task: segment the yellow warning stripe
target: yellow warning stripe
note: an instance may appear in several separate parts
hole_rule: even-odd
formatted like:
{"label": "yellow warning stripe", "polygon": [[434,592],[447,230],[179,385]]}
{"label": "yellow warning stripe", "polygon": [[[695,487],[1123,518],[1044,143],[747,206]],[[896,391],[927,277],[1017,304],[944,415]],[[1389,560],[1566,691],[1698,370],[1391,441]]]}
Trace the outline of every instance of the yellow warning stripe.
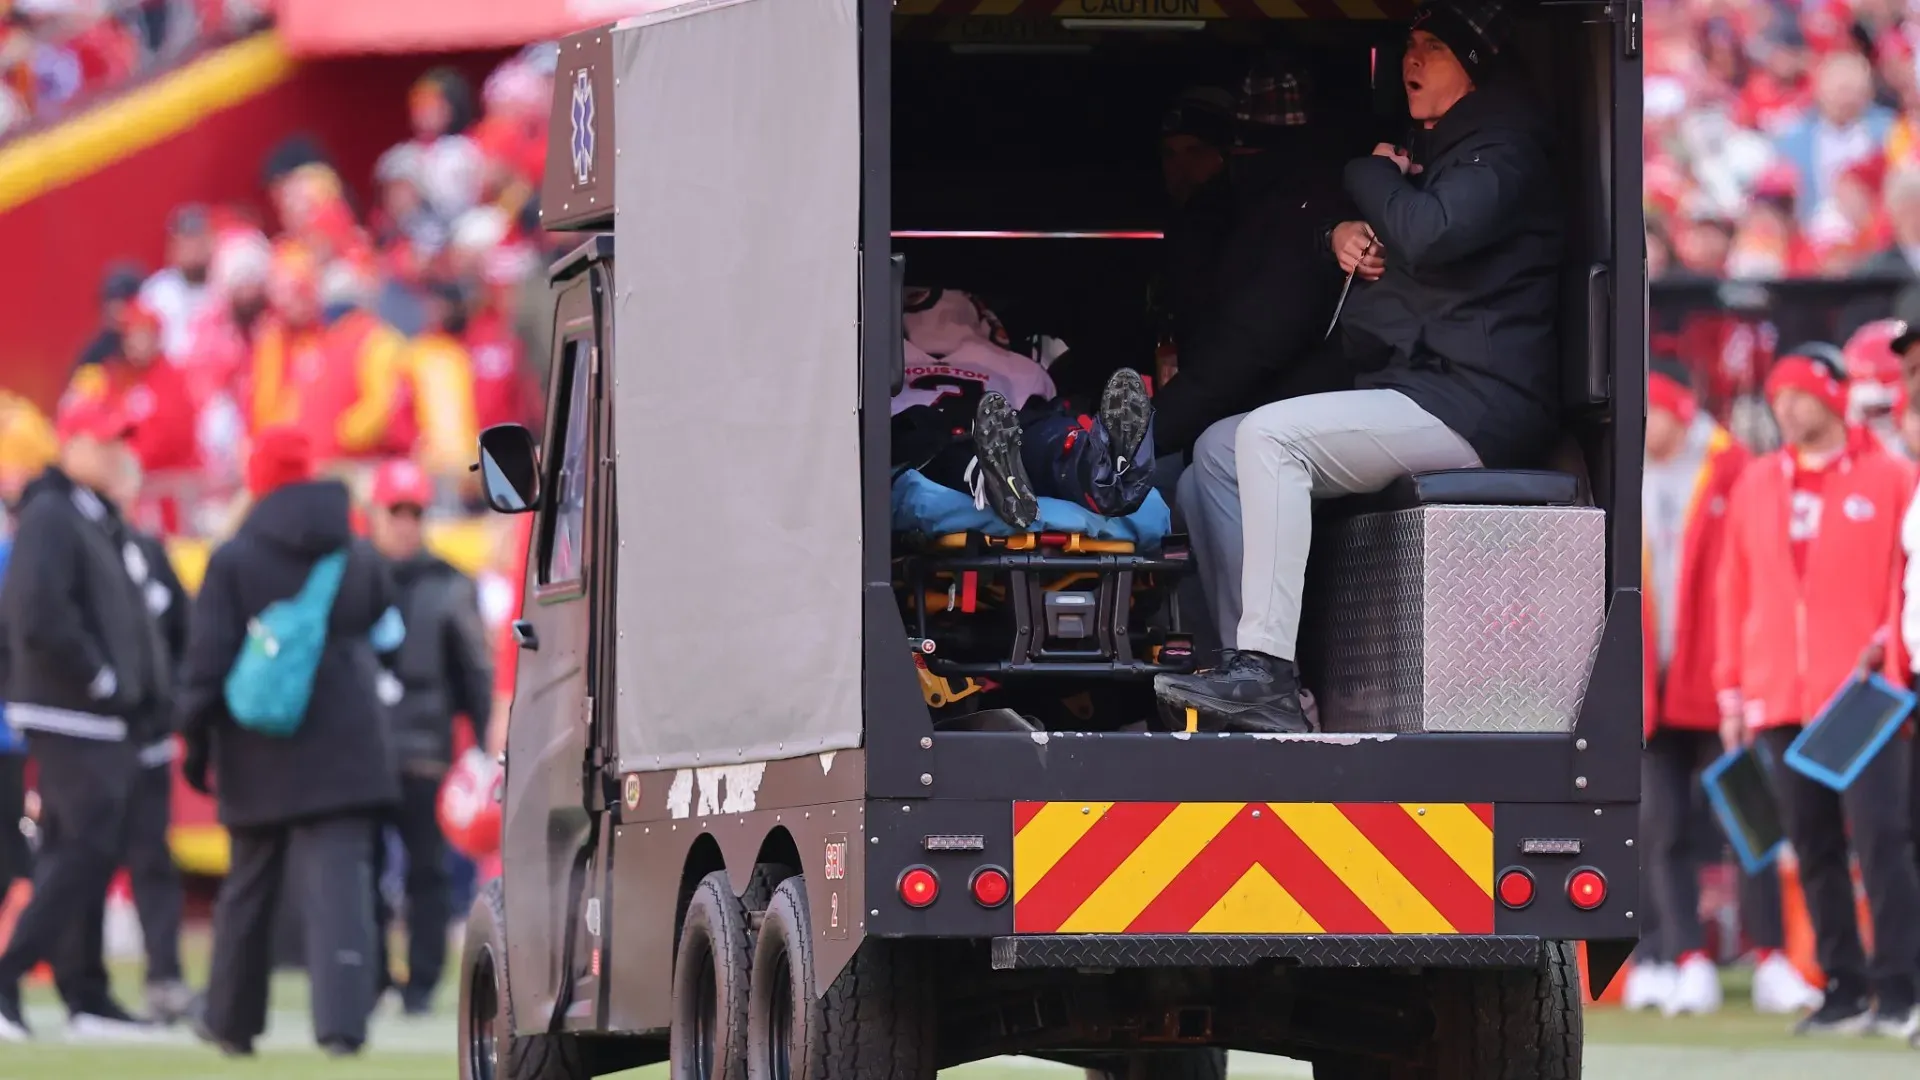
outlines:
{"label": "yellow warning stripe", "polygon": [[1454,928],[1433,905],[1333,804],[1276,803],[1268,805],[1330,868],[1392,933],[1452,933]]}
{"label": "yellow warning stripe", "polygon": [[1075,803],[1055,802],[1046,805],[1016,834],[1014,842],[1014,862],[1019,871],[1015,876],[1014,895],[1017,903],[1104,815],[1112,802]]}
{"label": "yellow warning stripe", "polygon": [[1402,808],[1470,878],[1491,898],[1492,892],[1493,833],[1468,805],[1459,804],[1402,804]]}
{"label": "yellow warning stripe", "polygon": [[1263,866],[1255,863],[1192,928],[1193,933],[1248,934],[1321,934],[1325,930]]}
{"label": "yellow warning stripe", "polygon": [[1184,803],[1175,808],[1061,926],[1061,932],[1096,932],[1106,928],[1127,926],[1191,863],[1242,810],[1238,803]]}

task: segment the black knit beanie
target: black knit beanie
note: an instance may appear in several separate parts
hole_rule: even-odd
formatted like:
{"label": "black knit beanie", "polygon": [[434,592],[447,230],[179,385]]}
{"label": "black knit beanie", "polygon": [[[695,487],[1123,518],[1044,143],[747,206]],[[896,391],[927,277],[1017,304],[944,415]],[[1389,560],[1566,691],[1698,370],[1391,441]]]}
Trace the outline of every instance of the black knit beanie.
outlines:
{"label": "black knit beanie", "polygon": [[1508,36],[1508,21],[1500,0],[1427,0],[1416,12],[1410,29],[1427,31],[1446,44],[1476,84],[1481,83],[1496,64]]}

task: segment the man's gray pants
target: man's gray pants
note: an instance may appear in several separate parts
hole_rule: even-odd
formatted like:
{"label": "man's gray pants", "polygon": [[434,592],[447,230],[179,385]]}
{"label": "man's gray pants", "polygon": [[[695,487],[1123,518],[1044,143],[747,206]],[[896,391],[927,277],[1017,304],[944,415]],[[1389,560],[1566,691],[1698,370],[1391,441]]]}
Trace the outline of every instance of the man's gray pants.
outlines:
{"label": "man's gray pants", "polygon": [[1214,424],[1196,441],[1188,467],[1178,482],[1178,499],[1210,610],[1225,646],[1293,660],[1301,617],[1301,599],[1311,538],[1312,499],[1377,492],[1404,475],[1435,470],[1480,467],[1480,459],[1468,442],[1397,390],[1369,389],[1309,395],[1277,402]]}

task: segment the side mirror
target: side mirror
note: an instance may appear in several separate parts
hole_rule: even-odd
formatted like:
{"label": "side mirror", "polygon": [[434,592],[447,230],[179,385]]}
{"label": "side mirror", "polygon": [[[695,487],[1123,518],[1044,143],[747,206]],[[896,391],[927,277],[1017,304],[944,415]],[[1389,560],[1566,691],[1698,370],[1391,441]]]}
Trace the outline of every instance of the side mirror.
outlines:
{"label": "side mirror", "polygon": [[479,442],[480,458],[478,465],[486,501],[492,510],[505,514],[517,514],[531,512],[539,508],[541,496],[537,445],[534,436],[525,425],[508,423],[490,426],[481,433]]}

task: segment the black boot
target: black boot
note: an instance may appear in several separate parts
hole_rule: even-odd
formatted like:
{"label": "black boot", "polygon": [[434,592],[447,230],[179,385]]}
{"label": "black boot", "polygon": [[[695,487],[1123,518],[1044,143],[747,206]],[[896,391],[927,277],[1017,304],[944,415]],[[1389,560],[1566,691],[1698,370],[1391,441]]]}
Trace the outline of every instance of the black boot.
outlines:
{"label": "black boot", "polygon": [[1181,722],[1187,709],[1198,710],[1201,722],[1208,730],[1295,734],[1312,731],[1300,701],[1300,681],[1295,663],[1252,651],[1236,651],[1225,654],[1223,666],[1209,671],[1183,675],[1156,675],[1154,687],[1163,708]]}
{"label": "black boot", "polygon": [[1037,499],[1023,461],[1023,429],[1017,412],[1002,394],[988,391],[978,404],[972,431],[977,455],[968,476],[978,505],[989,507],[1004,522],[1018,529],[1027,530],[1038,516]]}

